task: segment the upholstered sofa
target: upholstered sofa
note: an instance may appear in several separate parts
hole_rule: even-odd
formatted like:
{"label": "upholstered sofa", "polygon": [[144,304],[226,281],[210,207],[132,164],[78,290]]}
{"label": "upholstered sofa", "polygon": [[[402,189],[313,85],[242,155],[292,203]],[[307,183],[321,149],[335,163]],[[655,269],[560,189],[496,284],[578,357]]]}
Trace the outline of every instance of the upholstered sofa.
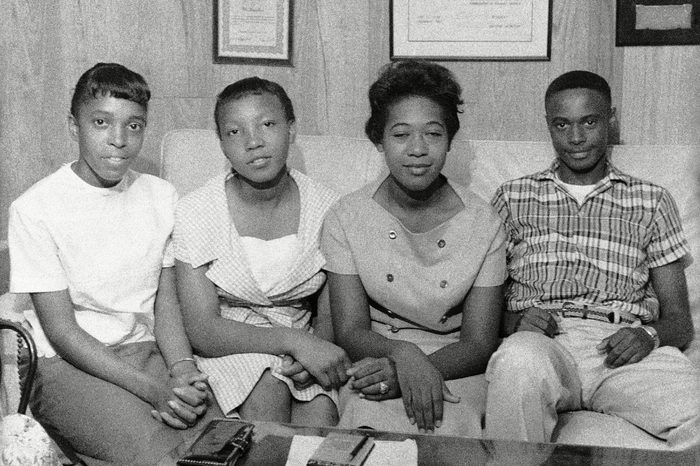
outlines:
{"label": "upholstered sofa", "polygon": [[[700,258],[700,146],[613,146],[611,158],[620,169],[668,188],[677,201],[694,257]],[[478,194],[489,201],[498,186],[504,181],[545,168],[550,164],[554,156],[551,144],[546,142],[454,140],[444,172],[448,177],[468,185]],[[290,154],[289,164],[343,194],[358,188],[387,171],[382,156],[367,139],[329,136],[298,136]],[[204,181],[227,167],[227,161],[221,152],[214,131],[184,128],[166,134],[161,145],[161,175],[172,182],[182,195],[201,185]],[[648,448],[667,448],[664,443],[619,418],[607,415],[582,411],[562,415],[555,434],[555,441],[565,443]],[[686,271],[696,332],[700,335],[700,263],[694,262]],[[700,336],[686,351],[700,367]]]}
{"label": "upholstered sofa", "polygon": [[[650,146],[615,146],[611,148],[613,162],[624,171],[667,187],[676,199],[694,258],[700,257],[700,146]],[[502,182],[547,167],[554,157],[551,144],[544,142],[459,140],[453,142],[444,173],[449,177],[469,186],[487,201]],[[347,193],[387,172],[382,157],[368,140],[348,137],[299,135],[291,151],[289,164],[341,193]],[[173,183],[182,196],[227,167],[227,162],[221,152],[214,131],[199,129],[184,129],[166,133],[161,146],[161,176]],[[667,448],[664,443],[621,419],[609,415],[587,412],[572,412],[561,415],[553,440],[560,443],[659,449]],[[686,270],[696,334],[700,334],[700,266],[696,260]],[[30,304],[26,297],[7,294],[0,297],[0,315],[21,319],[21,310]],[[9,375],[4,375],[0,402],[17,395]],[[685,351],[700,368],[700,337]]]}

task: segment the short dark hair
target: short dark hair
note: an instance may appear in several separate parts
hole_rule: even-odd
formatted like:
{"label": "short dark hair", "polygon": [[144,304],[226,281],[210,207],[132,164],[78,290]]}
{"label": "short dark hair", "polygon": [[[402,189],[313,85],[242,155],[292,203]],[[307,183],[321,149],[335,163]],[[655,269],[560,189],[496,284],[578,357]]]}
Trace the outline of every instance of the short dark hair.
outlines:
{"label": "short dark hair", "polygon": [[378,144],[382,139],[388,113],[389,106],[406,97],[411,96],[426,97],[439,105],[444,113],[446,127],[450,143],[460,127],[458,115],[461,111],[459,107],[464,103],[461,97],[461,87],[451,72],[443,66],[428,61],[414,60],[409,60],[391,63],[383,67],[379,77],[371,86],[368,94],[371,111],[370,116],[365,125],[366,134],[373,143]]}
{"label": "short dark hair", "polygon": [[139,74],[118,63],[97,63],[80,77],[75,87],[72,98],[70,111],[72,116],[78,119],[78,112],[80,108],[87,100],[107,96],[131,101],[141,105],[146,111],[151,95],[150,90],[144,78]]}
{"label": "short dark hair", "polygon": [[563,74],[552,81],[548,87],[545,94],[545,104],[550,97],[559,92],[569,89],[580,89],[578,88],[590,89],[601,93],[606,98],[608,103],[611,104],[611,92],[609,84],[605,79],[597,74],[588,71],[580,70],[575,70]]}
{"label": "short dark hair", "polygon": [[293,106],[291,100],[282,86],[275,82],[260,78],[256,76],[254,77],[244,78],[229,85],[218,94],[215,107],[214,116],[217,130],[217,134],[221,137],[219,119],[224,105],[233,100],[236,100],[248,95],[261,95],[264,93],[269,93],[276,96],[282,104],[287,122],[291,122],[295,121],[295,116]]}

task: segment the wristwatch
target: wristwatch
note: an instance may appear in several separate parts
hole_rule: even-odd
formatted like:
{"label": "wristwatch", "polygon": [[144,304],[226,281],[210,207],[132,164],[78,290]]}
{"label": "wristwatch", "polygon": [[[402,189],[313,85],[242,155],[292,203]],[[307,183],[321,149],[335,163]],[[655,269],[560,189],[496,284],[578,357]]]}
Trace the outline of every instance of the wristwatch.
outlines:
{"label": "wristwatch", "polygon": [[654,327],[647,325],[642,325],[641,328],[647,332],[652,339],[654,343],[654,349],[658,348],[660,345],[660,338],[657,331]]}

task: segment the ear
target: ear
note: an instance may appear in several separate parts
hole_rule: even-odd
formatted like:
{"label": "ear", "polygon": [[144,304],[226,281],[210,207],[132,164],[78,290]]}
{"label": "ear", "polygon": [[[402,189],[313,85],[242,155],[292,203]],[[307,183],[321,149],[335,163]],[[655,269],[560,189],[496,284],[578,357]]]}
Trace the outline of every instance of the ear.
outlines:
{"label": "ear", "polygon": [[384,148],[382,143],[376,143],[375,146],[379,153],[384,153]]}
{"label": "ear", "polygon": [[617,117],[616,111],[616,107],[611,107],[608,123],[608,145],[616,145],[621,143],[621,139],[619,121]]}
{"label": "ear", "polygon": [[289,143],[291,144],[295,142],[295,139],[297,134],[297,130],[296,121],[293,120],[288,123],[289,127],[288,132],[289,130]]}
{"label": "ear", "polygon": [[67,118],[68,128],[71,137],[74,141],[78,141],[79,137],[79,126],[77,121],[73,115],[69,114]]}

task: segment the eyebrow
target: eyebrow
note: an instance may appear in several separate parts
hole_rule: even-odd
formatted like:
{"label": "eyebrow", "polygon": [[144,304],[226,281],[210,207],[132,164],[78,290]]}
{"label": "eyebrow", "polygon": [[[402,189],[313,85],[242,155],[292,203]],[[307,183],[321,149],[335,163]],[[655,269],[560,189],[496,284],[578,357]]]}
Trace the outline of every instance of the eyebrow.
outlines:
{"label": "eyebrow", "polygon": [[[393,129],[399,126],[412,126],[411,123],[405,122],[398,122],[394,124],[388,129]],[[444,124],[438,121],[430,121],[424,124],[424,126],[433,125],[437,125],[443,128],[445,128]]]}
{"label": "eyebrow", "polygon": [[[95,110],[89,114],[90,116],[95,117],[105,116],[114,117],[114,115],[112,112],[101,110]],[[125,119],[130,120],[139,120],[145,122],[147,121],[147,117],[144,115],[130,115]]]}
{"label": "eyebrow", "polygon": [[[604,114],[600,113],[594,113],[583,116],[577,121],[581,121],[592,118],[604,118],[605,116]],[[553,121],[556,120],[573,121],[563,116],[557,116],[559,115],[551,116],[547,115],[548,118]]]}

